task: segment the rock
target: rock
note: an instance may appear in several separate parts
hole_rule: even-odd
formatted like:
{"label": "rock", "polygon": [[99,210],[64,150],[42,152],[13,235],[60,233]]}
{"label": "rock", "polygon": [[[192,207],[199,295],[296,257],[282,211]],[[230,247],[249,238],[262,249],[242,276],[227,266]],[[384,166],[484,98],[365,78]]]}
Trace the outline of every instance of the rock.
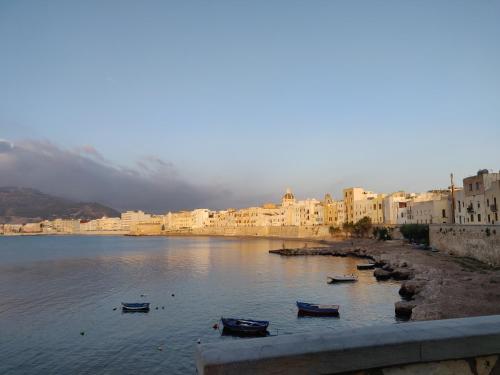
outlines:
{"label": "rock", "polygon": [[397,269],[393,271],[391,275],[395,280],[406,280],[410,279],[413,275],[412,272],[406,269]]}
{"label": "rock", "polygon": [[408,319],[411,317],[413,308],[417,305],[416,304],[412,302],[406,301],[399,301],[395,303],[395,313],[396,317],[398,317]]}
{"label": "rock", "polygon": [[382,266],[382,269],[386,271],[391,272],[393,271],[393,269],[390,264],[386,264]]}
{"label": "rock", "polygon": [[399,293],[402,297],[410,298],[417,294],[422,290],[423,284],[422,282],[411,280],[412,281],[407,281],[402,284],[400,288]]}
{"label": "rock", "polygon": [[383,269],[376,269],[374,272],[374,276],[375,276],[377,280],[386,280],[390,278],[392,273]]}

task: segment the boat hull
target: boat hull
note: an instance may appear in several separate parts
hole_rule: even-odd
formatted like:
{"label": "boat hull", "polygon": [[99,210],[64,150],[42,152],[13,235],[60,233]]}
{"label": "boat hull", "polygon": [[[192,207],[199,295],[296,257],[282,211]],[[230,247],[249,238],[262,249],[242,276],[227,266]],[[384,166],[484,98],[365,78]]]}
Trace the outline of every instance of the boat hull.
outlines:
{"label": "boat hull", "polygon": [[374,269],[375,265],[376,264],[358,264],[357,267],[358,270],[365,270]]}
{"label": "boat hull", "polygon": [[323,305],[306,303],[297,301],[298,312],[299,316],[339,316],[339,306],[334,305],[327,307],[320,307]]}
{"label": "boat hull", "polygon": [[266,335],[269,322],[267,321],[258,321],[246,319],[221,318],[225,334],[226,333],[232,333],[244,335]]}
{"label": "boat hull", "polygon": [[142,312],[149,311],[150,307],[150,303],[123,303],[122,301],[122,309],[123,311],[134,312],[132,311]]}
{"label": "boat hull", "polygon": [[356,282],[359,280],[356,278],[336,278],[328,277],[327,279],[327,283],[331,284],[340,283],[351,283]]}

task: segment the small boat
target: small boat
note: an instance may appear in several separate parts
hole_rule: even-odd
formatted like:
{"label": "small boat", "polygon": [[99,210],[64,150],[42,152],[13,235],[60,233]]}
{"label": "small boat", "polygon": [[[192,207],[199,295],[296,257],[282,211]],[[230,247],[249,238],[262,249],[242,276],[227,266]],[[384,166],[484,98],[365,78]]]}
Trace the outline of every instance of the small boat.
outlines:
{"label": "small boat", "polygon": [[141,312],[149,311],[150,307],[150,303],[127,303],[123,302],[121,303],[123,311],[143,311]]}
{"label": "small boat", "polygon": [[339,316],[339,305],[333,305],[315,304],[296,301],[298,309],[299,316],[300,315],[326,316]]}
{"label": "small boat", "polygon": [[246,319],[225,318],[221,318],[222,323],[225,331],[241,334],[254,335],[265,335],[270,321],[261,321]]}
{"label": "small boat", "polygon": [[375,265],[374,263],[365,263],[363,264],[357,264],[357,269],[360,270],[367,270],[372,269],[376,266]]}
{"label": "small boat", "polygon": [[327,282],[330,284],[334,283],[349,282],[354,282],[358,281],[358,277],[354,275],[342,275],[344,276],[339,276],[327,277]]}

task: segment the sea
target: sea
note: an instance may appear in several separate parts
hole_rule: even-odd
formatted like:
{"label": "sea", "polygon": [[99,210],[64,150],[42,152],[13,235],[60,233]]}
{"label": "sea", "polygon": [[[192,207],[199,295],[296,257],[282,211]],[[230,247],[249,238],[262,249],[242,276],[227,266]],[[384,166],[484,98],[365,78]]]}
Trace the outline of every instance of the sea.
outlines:
{"label": "sea", "polygon": [[[352,257],[312,256],[283,257],[267,251],[287,247],[310,247],[318,245],[307,242],[257,238],[190,237],[66,236],[0,236],[0,374],[192,374],[196,373],[194,355],[196,346],[204,343],[250,339],[222,334],[219,321],[222,316],[270,321],[269,335],[287,335],[296,333],[336,331],[341,329],[395,323],[394,302],[399,300],[398,283],[391,281],[377,282],[372,271],[356,271],[356,264],[365,262]],[[340,317],[301,317],[297,315],[296,301],[340,305]],[[151,310],[146,313],[123,313],[120,302],[150,302]],[[333,285],[326,283],[326,276],[357,273],[360,279],[356,283]]]}

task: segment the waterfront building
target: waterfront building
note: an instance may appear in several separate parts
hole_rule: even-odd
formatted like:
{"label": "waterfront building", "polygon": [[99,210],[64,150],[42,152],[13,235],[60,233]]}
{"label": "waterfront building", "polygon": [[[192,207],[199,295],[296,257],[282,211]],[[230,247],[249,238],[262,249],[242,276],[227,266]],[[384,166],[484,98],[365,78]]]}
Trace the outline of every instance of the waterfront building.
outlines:
{"label": "waterfront building", "polygon": [[51,222],[53,223],[52,224],[51,229],[56,232],[59,233],[64,233],[68,234],[77,233],[80,231],[80,221],[78,220],[66,219],[56,219]]}
{"label": "waterfront building", "polygon": [[114,218],[112,218],[104,217],[96,220],[97,224],[97,230],[100,231],[121,231],[122,229],[122,222],[121,218],[112,217]]}
{"label": "waterfront building", "polygon": [[22,226],[22,232],[25,233],[41,233],[42,231],[41,221],[36,223],[27,223]]}
{"label": "waterfront building", "polygon": [[122,230],[129,231],[133,225],[143,222],[147,222],[151,219],[151,215],[139,210],[140,211],[127,211],[121,214]]}
{"label": "waterfront building", "polygon": [[80,231],[83,232],[90,232],[97,231],[98,229],[98,220],[90,220],[88,221],[81,221],[80,224]]}
{"label": "waterfront building", "polygon": [[464,191],[462,188],[455,188],[454,196],[455,202],[455,223],[458,224],[465,224],[467,221],[467,211],[465,206]]}
{"label": "waterfront building", "polygon": [[496,203],[500,197],[497,192],[498,182],[500,179],[500,173],[490,173],[486,168],[478,171],[476,175],[464,178],[463,181],[463,187],[464,193],[463,200],[466,211],[466,220],[463,224],[491,224],[492,221],[498,223],[498,214],[496,211]]}
{"label": "waterfront building", "polygon": [[388,195],[383,199],[383,208],[384,224],[391,225],[402,224],[405,218],[406,212],[407,202],[416,194],[409,194],[403,191],[399,191]]}
{"label": "waterfront building", "polygon": [[488,188],[485,190],[486,208],[486,214],[487,224],[496,225],[500,225],[499,218],[498,209],[498,205],[500,202],[500,180],[492,181]]}
{"label": "waterfront building", "polygon": [[376,223],[383,223],[383,211],[382,204],[384,196],[370,191],[367,191],[359,187],[352,187],[343,190],[345,217],[345,222],[350,222],[354,223],[356,222],[365,216],[372,218],[373,222]]}
{"label": "waterfront building", "polygon": [[406,202],[406,212],[402,224],[439,224],[437,223],[451,224],[453,220],[452,217],[453,214],[452,209],[451,194],[450,190],[433,190],[428,192],[416,195]]}
{"label": "waterfront building", "polygon": [[21,224],[4,224],[3,226],[3,230],[4,234],[10,234],[17,233],[21,233],[23,225]]}

